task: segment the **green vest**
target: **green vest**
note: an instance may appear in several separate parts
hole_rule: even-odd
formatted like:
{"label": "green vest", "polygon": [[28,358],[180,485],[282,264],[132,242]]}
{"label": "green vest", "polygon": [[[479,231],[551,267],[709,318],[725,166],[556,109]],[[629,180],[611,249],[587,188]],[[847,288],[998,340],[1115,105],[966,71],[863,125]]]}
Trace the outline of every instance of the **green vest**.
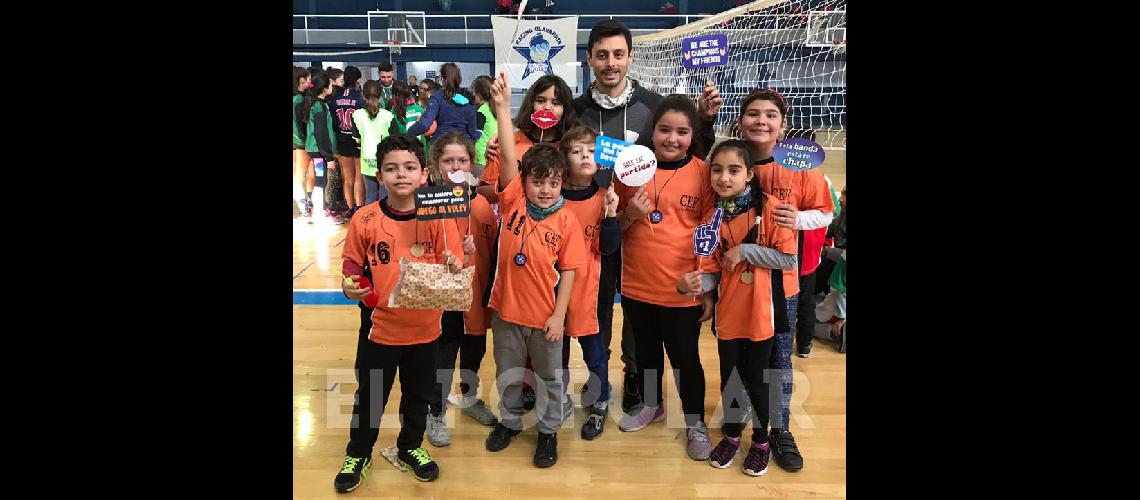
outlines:
{"label": "green vest", "polygon": [[295,111],[297,106],[303,102],[303,94],[297,94],[293,96],[293,146],[296,148],[304,147],[305,143],[303,138],[301,137],[301,133]]}
{"label": "green vest", "polygon": [[390,111],[381,108],[374,118],[370,118],[367,109],[361,109],[353,112],[352,119],[360,134],[361,172],[363,176],[376,176],[378,169],[378,161],[376,157],[377,148],[381,141],[387,137],[390,125],[394,117]]}
{"label": "green vest", "polygon": [[483,103],[476,111],[485,117],[485,123],[482,129],[482,134],[475,144],[476,155],[475,162],[478,165],[486,165],[486,160],[485,153],[487,144],[492,136],[496,135],[498,131],[498,125],[497,120],[494,115],[490,110],[489,103]]}
{"label": "green vest", "polygon": [[336,133],[334,129],[334,119],[328,111],[324,102],[317,100],[310,109],[309,121],[307,125],[307,136],[305,139],[305,150],[313,154],[319,152],[315,130],[316,116],[320,114],[326,114],[326,123],[328,130],[328,135],[330,142],[330,147],[333,154],[338,153],[337,148]]}

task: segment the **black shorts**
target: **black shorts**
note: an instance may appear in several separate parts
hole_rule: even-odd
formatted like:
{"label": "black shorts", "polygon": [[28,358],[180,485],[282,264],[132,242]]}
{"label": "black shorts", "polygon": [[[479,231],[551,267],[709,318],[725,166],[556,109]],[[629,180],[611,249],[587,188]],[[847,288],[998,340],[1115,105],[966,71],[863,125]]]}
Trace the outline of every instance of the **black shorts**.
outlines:
{"label": "black shorts", "polygon": [[338,141],[337,146],[338,155],[353,158],[361,158],[360,149],[358,144],[350,139],[348,142],[344,142]]}

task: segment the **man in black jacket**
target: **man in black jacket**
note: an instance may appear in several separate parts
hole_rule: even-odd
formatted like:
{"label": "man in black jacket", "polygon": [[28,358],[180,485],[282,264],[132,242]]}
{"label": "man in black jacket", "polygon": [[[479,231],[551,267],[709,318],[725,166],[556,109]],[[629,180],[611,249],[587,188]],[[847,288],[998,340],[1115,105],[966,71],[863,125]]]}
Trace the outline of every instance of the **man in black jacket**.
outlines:
{"label": "man in black jacket", "polygon": [[[573,101],[580,122],[603,135],[652,148],[652,115],[664,96],[639,85],[637,81],[626,76],[633,56],[631,31],[620,22],[615,20],[601,20],[593,27],[589,36],[587,58],[596,79],[583,94]],[[618,288],[621,269],[621,251],[602,258],[598,312],[599,328],[608,346],[612,337],[613,299]],[[697,136],[690,148],[690,153],[700,157],[705,156],[715,141],[713,123],[722,103],[719,93],[710,82],[703,91],[697,103],[702,121],[698,126]],[[627,412],[641,401],[635,354],[634,336],[627,320],[623,324],[621,348],[624,373],[622,408]]]}

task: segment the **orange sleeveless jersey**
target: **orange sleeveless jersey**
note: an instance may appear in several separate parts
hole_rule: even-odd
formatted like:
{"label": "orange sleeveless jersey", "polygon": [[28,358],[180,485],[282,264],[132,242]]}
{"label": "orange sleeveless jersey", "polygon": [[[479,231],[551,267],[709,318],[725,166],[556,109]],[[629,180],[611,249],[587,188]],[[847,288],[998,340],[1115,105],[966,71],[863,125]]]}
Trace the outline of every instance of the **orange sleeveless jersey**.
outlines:
{"label": "orange sleeveless jersey", "polygon": [[[789,169],[779,165],[774,160],[768,163],[755,165],[755,174],[759,176],[760,184],[765,194],[780,199],[776,204],[787,203],[793,205],[800,211],[816,209],[826,213],[834,212],[834,203],[822,172],[819,168],[803,171]],[[798,269],[783,271],[785,297],[791,297],[799,292],[799,278]]]}
{"label": "orange sleeveless jersey", "polygon": [[[416,221],[413,215],[397,216],[383,209],[378,201],[360,209],[350,221],[341,259],[351,261],[362,267],[366,264],[371,268],[373,285],[381,300],[371,314],[373,325],[368,338],[374,342],[389,345],[410,345],[431,342],[440,336],[442,310],[424,310],[387,307],[388,300],[399,278],[399,262],[401,258],[420,262],[443,263],[444,231],[446,231],[446,247],[459,259],[462,255],[461,236],[453,223],[444,224],[439,221]],[[425,253],[419,258],[413,257],[409,249],[416,241],[426,246]]]}
{"label": "orange sleeveless jersey", "polygon": [[[582,228],[572,211],[561,209],[537,223],[527,215],[521,174],[514,178],[504,190],[497,192],[503,209],[499,229],[498,258],[496,264],[496,275],[489,304],[504,321],[533,328],[543,328],[554,311],[557,285],[560,279],[559,271],[574,269],[576,276],[581,275],[587,260]],[[515,256],[521,251],[527,259],[521,267],[515,263]]]}
{"label": "orange sleeveless jersey", "polygon": [[566,200],[563,209],[568,209],[574,213],[581,226],[585,240],[586,266],[577,271],[573,285],[572,297],[568,308],[566,334],[572,337],[576,337],[598,333],[599,329],[597,318],[597,300],[599,291],[601,262],[600,245],[600,234],[606,189],[600,189],[588,200],[578,201]]}
{"label": "orange sleeveless jersey", "polygon": [[[688,307],[700,304],[699,297],[680,295],[676,290],[676,282],[682,274],[700,269],[693,245],[693,232],[698,225],[710,220],[715,206],[715,193],[711,188],[709,168],[703,160],[693,157],[680,168],[669,170],[658,167],[654,177],[644,187],[649,198],[650,211],[659,210],[664,216],[659,224],[650,224],[648,213],[628,227],[622,234],[622,259],[621,294],[643,302],[670,307]],[[614,185],[619,198],[619,211],[624,210],[630,198],[638,189],[615,180]]]}
{"label": "orange sleeveless jersey", "polygon": [[[483,296],[490,276],[491,260],[491,250],[498,233],[498,223],[487,199],[482,196],[476,196],[471,203],[471,222],[474,227],[469,231],[473,234],[476,251],[474,261],[476,269],[472,285],[473,300],[471,309],[464,313],[464,320],[467,335],[484,335],[490,327],[490,309],[482,306]],[[467,219],[457,219],[462,221],[462,227],[466,230]]]}
{"label": "orange sleeveless jersey", "polygon": [[[720,262],[726,252],[741,244],[751,227],[758,222],[755,209],[751,209],[732,220],[723,222],[720,229],[721,242],[711,258],[704,259],[701,270],[706,273],[721,273],[716,310],[715,332],[719,340],[745,339],[760,341],[774,337],[774,310],[771,280],[772,270],[752,265],[745,260],[739,263],[730,271],[724,270]],[[784,253],[795,255],[797,250],[794,230],[776,225],[773,213],[776,205],[774,197],[769,197],[763,207],[763,215],[759,223],[756,245],[772,248]],[[745,284],[740,281],[741,274],[750,270],[754,273],[753,283]]]}

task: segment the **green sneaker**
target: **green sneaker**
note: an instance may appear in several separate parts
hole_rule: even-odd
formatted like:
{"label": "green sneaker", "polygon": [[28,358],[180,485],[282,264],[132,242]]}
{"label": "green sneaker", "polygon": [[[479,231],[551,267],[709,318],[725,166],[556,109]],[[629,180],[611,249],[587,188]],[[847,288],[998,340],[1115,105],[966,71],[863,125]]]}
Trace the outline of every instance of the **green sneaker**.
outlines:
{"label": "green sneaker", "polygon": [[334,480],[334,487],[338,493],[344,493],[352,491],[359,486],[362,477],[366,477],[366,473],[371,463],[370,458],[366,457],[362,458],[346,456],[340,472],[336,476]]}
{"label": "green sneaker", "polygon": [[397,456],[399,461],[410,469],[417,480],[424,481],[432,481],[438,478],[439,474],[439,467],[432,459],[425,448],[421,447],[413,450],[400,450]]}

